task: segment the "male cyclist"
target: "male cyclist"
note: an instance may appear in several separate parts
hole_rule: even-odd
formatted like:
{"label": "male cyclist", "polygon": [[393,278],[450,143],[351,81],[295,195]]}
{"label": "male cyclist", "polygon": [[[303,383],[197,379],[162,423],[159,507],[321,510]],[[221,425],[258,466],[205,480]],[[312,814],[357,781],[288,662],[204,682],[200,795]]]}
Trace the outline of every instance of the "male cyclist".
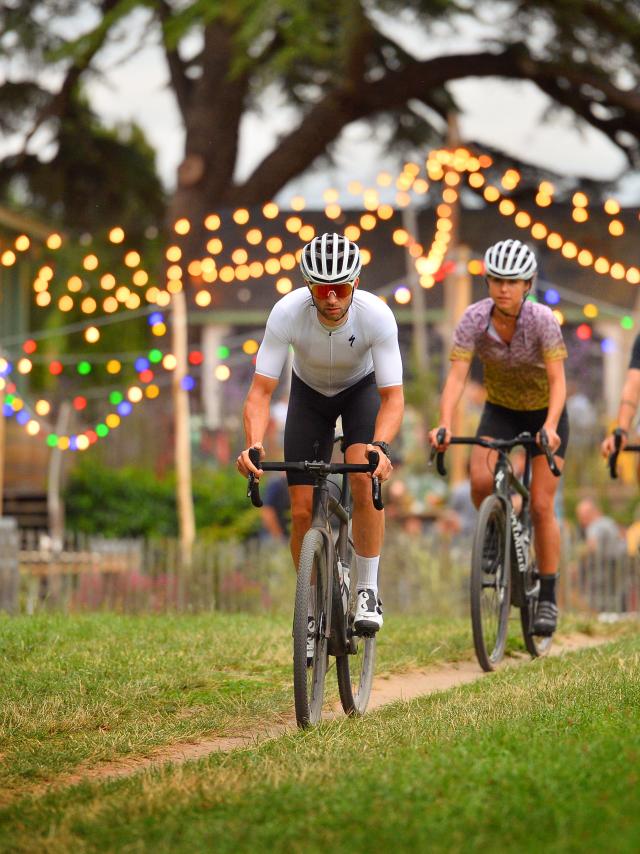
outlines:
{"label": "male cyclist", "polygon": [[[617,418],[617,427],[610,436],[606,437],[601,446],[602,455],[606,458],[615,450],[615,440],[616,434],[620,434],[620,447],[624,448],[628,442],[628,435],[640,401],[640,335],[638,335],[633,343],[632,353],[621,395]],[[638,470],[638,478],[640,481],[640,464]]]}
{"label": "male cyclist", "polygon": [[[265,456],[262,443],[269,417],[270,402],[285,363],[290,345],[294,352],[292,382],[284,436],[285,461],[331,460],[336,420],[341,415],[347,463],[366,463],[368,451],[379,452],[379,463],[373,475],[385,480],[390,476],[389,446],[399,431],[403,414],[402,366],[394,314],[376,295],[358,290],[361,261],[359,247],[344,236],[330,232],[316,237],[302,249],[300,267],[306,286],[286,294],[272,309],[257,357],[256,370],[243,410],[247,448],[238,456],[237,466],[242,475],[261,474],[249,460],[248,449],[256,448]],[[369,474],[352,474],[351,481],[353,500],[353,538],[355,546],[358,596],[354,629],[369,633],[378,631],[384,622],[378,591],[378,567],[384,532],[384,515],[373,508]],[[311,525],[313,476],[298,472],[287,474],[291,499],[291,548],[294,564],[298,565],[303,536]]]}
{"label": "male cyclist", "polygon": [[[565,407],[566,387],[563,361],[567,354],[558,322],[549,308],[527,299],[537,273],[537,263],[533,251],[518,240],[507,239],[490,246],[485,253],[485,269],[488,297],[467,307],[454,333],[450,369],[441,397],[439,426],[430,432],[430,442],[440,450],[445,450],[450,441],[452,417],[461,396],[474,353],[483,364],[487,398],[476,435],[486,438],[509,439],[524,431],[537,436],[543,427],[559,468],[563,466],[569,431]],[[532,454],[531,511],[534,529],[536,553],[541,580],[540,594],[533,628],[537,635],[550,635],[556,630],[558,613],[555,591],[560,549],[560,530],[554,511],[554,498],[558,482],[550,470],[541,448],[535,447]],[[471,452],[470,469],[472,498],[477,508],[492,489],[496,453],[475,445]],[[446,437],[441,446],[437,442],[437,432],[445,427]]]}

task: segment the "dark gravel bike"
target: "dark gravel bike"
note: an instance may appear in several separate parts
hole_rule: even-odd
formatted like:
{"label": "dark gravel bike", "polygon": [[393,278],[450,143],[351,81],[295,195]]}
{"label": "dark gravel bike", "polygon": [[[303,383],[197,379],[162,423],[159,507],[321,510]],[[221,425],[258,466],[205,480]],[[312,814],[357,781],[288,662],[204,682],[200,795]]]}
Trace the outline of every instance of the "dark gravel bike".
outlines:
{"label": "dark gravel bike", "polygon": [[[253,449],[249,452],[252,464],[265,471],[303,471],[314,475],[312,523],[303,540],[298,568],[294,614],[293,639],[293,677],[296,720],[299,728],[320,722],[324,698],[324,687],[330,656],[334,656],[341,704],[346,714],[354,715],[363,714],[367,708],[374,674],[376,642],[375,633],[367,636],[356,634],[353,628],[357,592],[350,582],[350,572],[355,555],[351,532],[351,494],[348,474],[373,472],[378,464],[378,453],[368,453],[369,464],[310,462],[260,462],[258,452]],[[248,480],[248,495],[255,506],[262,506],[258,480],[251,474]],[[383,510],[379,480],[376,476],[372,481],[372,499],[377,510]],[[314,615],[313,629],[314,651],[312,659],[307,658],[310,612]],[[342,474],[341,487],[328,479],[331,474]],[[331,526],[332,515],[340,522],[336,538]]]}
{"label": "dark gravel bike", "polygon": [[613,432],[615,443],[615,449],[613,453],[609,455],[608,461],[610,476],[613,479],[617,479],[618,475],[617,470],[617,463],[618,457],[621,452],[640,452],[640,444],[628,444],[623,448],[621,447],[622,433],[618,428]]}
{"label": "dark gravel bike", "polygon": [[[519,609],[523,636],[527,651],[534,657],[545,655],[550,647],[552,638],[533,634],[533,622],[540,588],[539,575],[533,551],[530,505],[531,451],[537,440],[529,433],[525,432],[509,440],[489,439],[478,437],[452,437],[450,444],[478,445],[497,452],[493,491],[480,505],[472,546],[470,591],[471,597],[471,618],[476,656],[484,671],[494,671],[504,656],[511,605]],[[520,445],[526,452],[524,471],[521,480],[514,474],[508,454],[513,448]],[[559,477],[561,473],[555,462],[545,431],[541,431],[541,444],[552,472]],[[435,457],[439,474],[445,477],[444,453],[432,448],[431,459]],[[512,499],[515,492],[522,497],[522,505],[518,515],[515,511]],[[443,431],[437,434],[438,444],[445,440]]]}

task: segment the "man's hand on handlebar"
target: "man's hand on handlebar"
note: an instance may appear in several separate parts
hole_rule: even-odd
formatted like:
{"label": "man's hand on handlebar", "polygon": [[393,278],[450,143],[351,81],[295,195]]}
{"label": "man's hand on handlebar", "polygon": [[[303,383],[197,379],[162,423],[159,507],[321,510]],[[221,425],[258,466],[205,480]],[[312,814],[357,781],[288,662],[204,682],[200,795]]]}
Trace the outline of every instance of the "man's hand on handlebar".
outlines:
{"label": "man's hand on handlebar", "polygon": [[261,442],[256,442],[253,446],[242,451],[237,458],[236,463],[238,470],[244,477],[248,477],[250,473],[254,474],[255,478],[259,479],[262,473],[251,461],[249,455],[249,450],[256,449],[259,453],[261,460],[265,458],[265,451]]}
{"label": "man's hand on handlebar", "polygon": [[444,425],[440,425],[429,432],[429,441],[432,447],[439,452],[443,452],[447,450],[452,436],[450,429]]}
{"label": "man's hand on handlebar", "polygon": [[378,464],[375,470],[368,475],[372,478],[377,477],[382,482],[386,480],[390,477],[393,470],[393,467],[389,458],[378,446],[368,444],[366,447],[365,452],[367,456],[372,452],[378,455]]}

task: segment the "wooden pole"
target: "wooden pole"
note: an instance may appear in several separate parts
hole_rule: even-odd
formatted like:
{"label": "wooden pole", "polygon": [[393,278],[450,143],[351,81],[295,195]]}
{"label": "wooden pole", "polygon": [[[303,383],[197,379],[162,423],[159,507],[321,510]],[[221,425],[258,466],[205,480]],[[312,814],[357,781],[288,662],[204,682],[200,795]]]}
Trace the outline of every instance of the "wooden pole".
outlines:
{"label": "wooden pole", "polygon": [[0,412],[0,517],[3,513],[4,476],[5,464],[6,442],[6,435],[5,416]]}
{"label": "wooden pole", "polygon": [[[471,298],[471,279],[467,269],[470,256],[469,248],[459,243],[460,217],[460,204],[459,185],[457,185],[458,193],[457,200],[451,204],[452,211],[451,216],[452,227],[448,255],[455,263],[455,268],[444,280],[444,308],[443,339],[446,352],[450,348],[453,332]],[[467,478],[466,465],[466,449],[462,446],[452,446],[451,454],[450,481],[454,484]],[[451,111],[448,115],[448,147],[453,150],[461,144],[457,115]],[[452,429],[454,435],[460,435],[465,425],[465,400],[463,395],[454,414]]]}
{"label": "wooden pole", "polygon": [[[406,277],[412,297],[411,303],[412,309],[412,349],[415,369],[420,374],[427,373],[429,366],[427,330],[426,325],[426,298],[425,289],[421,287],[414,259],[407,249],[405,253],[405,261]],[[418,227],[416,211],[413,207],[409,206],[402,209],[402,222],[404,228],[414,239],[418,239]]]}
{"label": "wooden pole", "polygon": [[183,381],[188,371],[187,311],[185,295],[182,291],[172,296],[172,337],[173,353],[176,359],[176,366],[173,373],[172,386],[174,405],[174,414],[176,485],[176,495],[179,529],[181,567],[188,569],[191,565],[193,544],[195,540],[195,519],[192,488],[190,429],[190,416],[188,390],[184,388]]}

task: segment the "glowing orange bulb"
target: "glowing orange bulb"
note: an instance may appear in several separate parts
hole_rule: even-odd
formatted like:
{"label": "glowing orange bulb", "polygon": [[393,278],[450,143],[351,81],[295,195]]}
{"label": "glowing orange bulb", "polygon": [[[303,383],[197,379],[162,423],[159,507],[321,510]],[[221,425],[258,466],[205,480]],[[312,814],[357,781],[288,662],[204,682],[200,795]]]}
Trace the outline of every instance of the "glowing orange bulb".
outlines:
{"label": "glowing orange bulb", "polygon": [[109,241],[115,244],[119,244],[123,242],[125,237],[125,231],[120,227],[113,227],[109,232]]}
{"label": "glowing orange bulb", "polygon": [[212,298],[210,293],[206,290],[201,290],[196,292],[194,299],[197,305],[201,307],[205,307],[211,304]]}
{"label": "glowing orange bulb", "polygon": [[292,290],[293,285],[290,279],[286,277],[282,277],[277,280],[276,285],[276,290],[281,294],[285,294]]}
{"label": "glowing orange bulb", "polygon": [[186,218],[180,218],[175,222],[174,227],[175,232],[180,235],[185,235],[189,233],[190,229],[190,221]]}
{"label": "glowing orange bulb", "polygon": [[205,228],[210,231],[215,231],[220,227],[221,221],[220,217],[216,214],[209,214],[204,221]]}
{"label": "glowing orange bulb", "polygon": [[49,235],[46,240],[46,244],[49,249],[54,250],[59,249],[62,244],[62,238],[60,234],[54,232]]}
{"label": "glowing orange bulb", "polygon": [[242,225],[246,224],[249,220],[249,211],[243,208],[235,210],[232,216],[233,219],[237,224]]}
{"label": "glowing orange bulb", "polygon": [[266,247],[268,251],[272,253],[276,253],[281,250],[283,245],[282,240],[278,237],[270,237],[266,242]]}

